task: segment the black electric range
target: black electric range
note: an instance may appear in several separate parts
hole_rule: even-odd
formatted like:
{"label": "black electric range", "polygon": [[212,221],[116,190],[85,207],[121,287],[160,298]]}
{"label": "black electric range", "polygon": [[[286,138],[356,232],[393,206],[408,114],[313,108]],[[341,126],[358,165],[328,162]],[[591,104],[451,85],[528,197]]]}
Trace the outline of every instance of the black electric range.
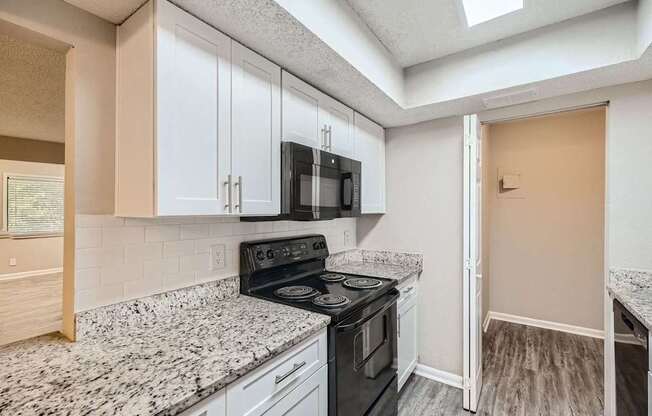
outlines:
{"label": "black electric range", "polygon": [[321,235],[308,235],[297,237],[246,242],[241,244],[240,257],[240,291],[244,294],[331,316],[328,335],[329,416],[393,416],[397,414],[397,368],[396,304],[399,295],[394,280],[330,272],[325,268],[325,260],[329,254],[325,237]]}

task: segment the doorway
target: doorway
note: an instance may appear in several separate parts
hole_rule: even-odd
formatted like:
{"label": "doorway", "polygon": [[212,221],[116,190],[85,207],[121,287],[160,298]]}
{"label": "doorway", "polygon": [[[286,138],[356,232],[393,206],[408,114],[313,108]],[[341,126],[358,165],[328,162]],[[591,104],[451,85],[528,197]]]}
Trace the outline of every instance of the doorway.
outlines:
{"label": "doorway", "polygon": [[[71,149],[67,148],[71,134],[70,119],[72,113],[70,79],[72,51],[68,45],[5,21],[0,21],[0,345],[6,344],[49,333],[64,332],[64,324],[73,320],[65,300],[66,286],[71,287],[64,275],[64,259],[74,245],[74,238],[67,220],[74,211],[73,189],[68,180],[72,167],[68,161],[71,157]],[[70,268],[66,266],[66,270],[71,277]]]}
{"label": "doorway", "polygon": [[[467,129],[465,168],[468,178],[465,182],[465,283],[464,346],[465,408],[485,414],[503,414],[506,410],[532,412],[545,408],[553,414],[571,411],[575,414],[601,414],[604,401],[603,341],[604,331],[603,312],[604,270],[606,106],[598,106],[576,110],[482,124],[473,116],[466,117]],[[581,383],[582,388],[571,388],[570,380]]]}

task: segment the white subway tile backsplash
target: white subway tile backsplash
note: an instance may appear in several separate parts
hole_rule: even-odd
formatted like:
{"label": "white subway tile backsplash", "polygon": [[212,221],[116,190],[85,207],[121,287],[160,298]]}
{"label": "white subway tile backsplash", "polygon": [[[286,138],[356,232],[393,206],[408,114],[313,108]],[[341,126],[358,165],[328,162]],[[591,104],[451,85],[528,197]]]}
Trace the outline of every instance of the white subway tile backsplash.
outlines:
{"label": "white subway tile backsplash", "polygon": [[195,240],[209,237],[209,225],[203,224],[192,224],[190,225],[182,225],[180,232],[180,240]]}
{"label": "white subway tile backsplash", "polygon": [[[315,222],[280,221],[258,222],[240,222],[238,218],[217,217],[118,218],[108,215],[77,215],[76,283],[76,309],[80,311],[130,299],[146,296],[191,285],[229,277],[239,273],[239,247],[241,242],[258,239],[286,237],[297,235],[319,233],[326,235],[330,251],[335,252],[356,247],[356,222],[355,218]],[[225,262],[223,270],[211,270],[210,249],[211,245],[225,245]],[[344,241],[344,231],[349,233],[350,241]]]}
{"label": "white subway tile backsplash", "polygon": [[159,242],[152,243],[134,244],[126,245],[124,249],[125,261],[127,263],[138,261],[149,260],[161,259],[163,250],[163,243]]}
{"label": "white subway tile backsplash", "polygon": [[105,228],[102,232],[102,243],[104,247],[115,246],[123,246],[129,244],[144,244],[145,240],[144,238],[145,232],[145,228],[141,226],[137,227],[130,226],[132,227],[125,227]]}
{"label": "white subway tile backsplash", "polygon": [[188,256],[184,256],[180,257],[180,272],[207,272],[211,270],[210,254],[198,254],[196,255]]}
{"label": "white subway tile backsplash", "polygon": [[145,242],[154,242],[171,241],[178,240],[180,235],[180,225],[159,225],[157,226],[151,226],[145,227]]}
{"label": "white subway tile backsplash", "polygon": [[101,246],[102,230],[101,228],[76,228],[76,234],[75,239],[77,248],[96,248]]}
{"label": "white subway tile backsplash", "polygon": [[195,253],[195,240],[185,240],[183,241],[168,241],[163,244],[163,256],[164,258],[184,256],[191,255]]}

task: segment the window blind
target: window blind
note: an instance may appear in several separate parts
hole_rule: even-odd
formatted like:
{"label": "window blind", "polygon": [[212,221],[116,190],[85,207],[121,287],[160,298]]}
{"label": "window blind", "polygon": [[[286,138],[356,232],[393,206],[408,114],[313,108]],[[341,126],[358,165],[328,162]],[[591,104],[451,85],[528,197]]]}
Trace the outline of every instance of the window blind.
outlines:
{"label": "window blind", "polygon": [[7,233],[12,234],[56,234],[63,233],[64,217],[64,183],[62,178],[18,176],[7,176],[7,198],[6,202],[7,216]]}

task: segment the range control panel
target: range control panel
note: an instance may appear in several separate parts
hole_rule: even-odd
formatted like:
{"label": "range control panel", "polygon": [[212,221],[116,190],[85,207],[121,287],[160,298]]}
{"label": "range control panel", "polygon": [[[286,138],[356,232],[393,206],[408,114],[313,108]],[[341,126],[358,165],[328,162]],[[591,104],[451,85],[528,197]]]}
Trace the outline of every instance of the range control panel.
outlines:
{"label": "range control panel", "polygon": [[314,259],[325,258],[328,256],[328,249],[325,237],[322,235],[311,235],[284,239],[266,240],[241,243],[241,272],[243,266],[252,270],[251,271],[271,268],[288,264],[301,262]]}

